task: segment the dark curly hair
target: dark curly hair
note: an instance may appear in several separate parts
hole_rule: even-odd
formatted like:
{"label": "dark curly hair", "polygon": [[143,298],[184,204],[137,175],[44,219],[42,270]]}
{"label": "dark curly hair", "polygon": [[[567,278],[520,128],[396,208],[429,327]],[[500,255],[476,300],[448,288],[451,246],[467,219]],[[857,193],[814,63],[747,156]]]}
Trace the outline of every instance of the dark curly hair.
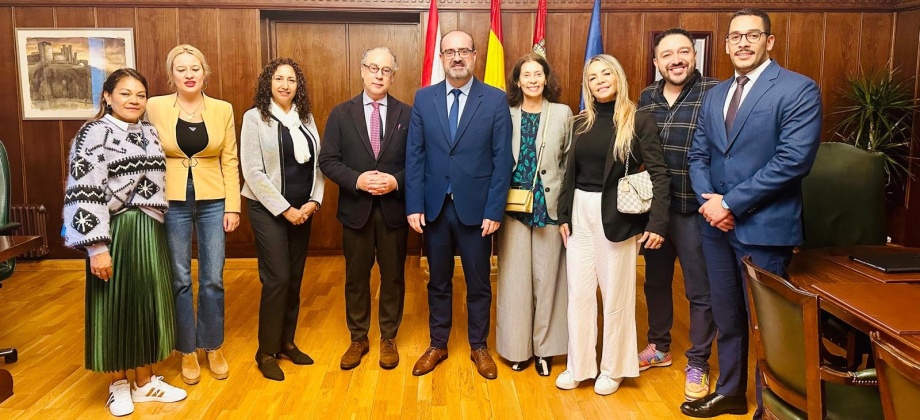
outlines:
{"label": "dark curly hair", "polygon": [[256,92],[253,103],[253,108],[257,108],[260,112],[263,121],[268,122],[271,120],[272,82],[273,75],[280,66],[287,65],[292,67],[295,73],[298,86],[293,99],[293,104],[297,106],[300,119],[305,124],[309,122],[311,118],[311,106],[305,77],[299,65],[294,59],[285,57],[286,58],[275,58],[265,66],[259,77]]}
{"label": "dark curly hair", "polygon": [[508,89],[507,94],[509,106],[514,107],[523,104],[524,95],[522,90],[518,85],[522,66],[528,62],[535,62],[541,65],[546,78],[546,82],[542,94],[545,99],[550,102],[558,102],[561,94],[561,87],[556,77],[554,72],[552,72],[548,63],[544,57],[535,53],[528,53],[522,57],[517,61],[508,77],[506,85]]}

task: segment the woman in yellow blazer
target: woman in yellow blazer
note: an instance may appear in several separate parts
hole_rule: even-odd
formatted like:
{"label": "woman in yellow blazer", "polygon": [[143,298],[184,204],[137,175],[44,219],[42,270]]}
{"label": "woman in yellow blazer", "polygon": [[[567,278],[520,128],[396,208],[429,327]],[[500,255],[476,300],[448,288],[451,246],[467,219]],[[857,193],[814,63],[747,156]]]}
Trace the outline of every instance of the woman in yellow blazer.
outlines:
{"label": "woman in yellow blazer", "polygon": [[[171,50],[166,61],[169,85],[176,90],[174,94],[150,98],[147,108],[148,119],[156,126],[166,157],[166,195],[169,202],[169,210],[165,217],[168,244],[171,255],[172,276],[176,308],[177,330],[176,349],[182,353],[182,380],[188,384],[196,384],[201,379],[196,349],[206,349],[211,375],[218,380],[228,377],[228,365],[220,350],[224,337],[224,293],[222,273],[224,267],[226,233],[236,230],[240,217],[240,189],[236,135],[232,106],[227,102],[209,97],[202,92],[211,70],[201,51],[190,45],[182,44]],[[199,281],[197,324],[194,311],[191,278],[191,241],[193,228],[198,239]]]}

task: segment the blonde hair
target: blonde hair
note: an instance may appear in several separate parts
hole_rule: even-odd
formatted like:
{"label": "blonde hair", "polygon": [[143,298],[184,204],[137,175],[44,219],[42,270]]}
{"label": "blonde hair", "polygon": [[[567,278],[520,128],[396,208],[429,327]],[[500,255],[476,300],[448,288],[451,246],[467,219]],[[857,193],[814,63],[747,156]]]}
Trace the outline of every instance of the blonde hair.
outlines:
{"label": "blonde hair", "polygon": [[202,52],[194,46],[187,44],[182,44],[173,48],[167,55],[166,64],[167,84],[170,88],[175,89],[175,84],[173,78],[173,65],[176,58],[182,54],[189,54],[198,59],[201,63],[204,74],[204,81],[207,81],[211,73],[211,69]]}
{"label": "blonde hair", "polygon": [[616,79],[616,101],[613,118],[616,135],[613,153],[614,157],[624,162],[628,157],[631,142],[634,137],[636,105],[628,96],[629,89],[624,70],[619,62],[612,56],[605,54],[601,54],[593,57],[585,63],[583,72],[582,91],[582,96],[585,100],[585,112],[574,117],[576,121],[583,121],[577,133],[581,134],[590,130],[597,118],[595,99],[589,87],[588,70],[592,63],[600,62],[613,72]]}

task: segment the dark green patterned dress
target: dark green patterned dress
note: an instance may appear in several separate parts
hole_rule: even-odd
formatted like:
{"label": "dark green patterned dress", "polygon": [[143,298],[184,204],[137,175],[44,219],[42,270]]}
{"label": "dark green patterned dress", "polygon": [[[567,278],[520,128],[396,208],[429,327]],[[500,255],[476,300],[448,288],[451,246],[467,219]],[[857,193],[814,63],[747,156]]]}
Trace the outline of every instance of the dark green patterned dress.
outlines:
{"label": "dark green patterned dress", "polygon": [[[537,135],[540,122],[540,113],[530,113],[521,110],[521,134],[520,149],[517,164],[513,173],[511,185],[512,188],[518,187],[529,189],[533,188],[534,175],[537,170],[538,150]],[[534,191],[533,213],[507,212],[510,216],[528,226],[535,227],[544,227],[548,225],[557,225],[556,221],[551,219],[548,214],[544,189],[541,179],[537,176]]]}

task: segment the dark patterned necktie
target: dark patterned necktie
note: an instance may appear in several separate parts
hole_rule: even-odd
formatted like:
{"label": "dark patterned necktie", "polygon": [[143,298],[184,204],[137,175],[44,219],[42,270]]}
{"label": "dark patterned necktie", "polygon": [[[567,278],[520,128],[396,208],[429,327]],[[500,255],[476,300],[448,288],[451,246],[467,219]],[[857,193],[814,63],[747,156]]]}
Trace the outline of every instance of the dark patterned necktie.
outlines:
{"label": "dark patterned necktie", "polygon": [[730,102],[725,121],[726,134],[730,135],[741,101],[745,84],[748,82],[749,78],[746,76],[739,76],[737,79],[737,86]]}

